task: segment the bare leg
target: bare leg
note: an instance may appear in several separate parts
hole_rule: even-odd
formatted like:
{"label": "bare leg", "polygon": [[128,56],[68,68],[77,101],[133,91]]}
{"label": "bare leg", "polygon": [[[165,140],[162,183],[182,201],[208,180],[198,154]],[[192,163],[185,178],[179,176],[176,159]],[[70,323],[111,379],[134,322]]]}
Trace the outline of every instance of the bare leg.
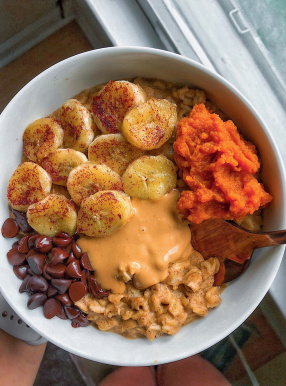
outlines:
{"label": "bare leg", "polygon": [[36,376],[44,354],[46,346],[46,343],[38,346],[31,346],[24,342],[7,334],[5,331],[0,330],[0,375],[1,385],[18,386],[32,386]]}
{"label": "bare leg", "polygon": [[122,367],[109,374],[100,384],[100,386],[156,386],[157,384],[155,378],[155,371],[153,367]]}
{"label": "bare leg", "polygon": [[164,365],[159,365],[157,373],[157,381],[159,386],[230,386],[230,384],[222,374],[210,363],[198,355],[196,355],[176,362],[174,362]]}

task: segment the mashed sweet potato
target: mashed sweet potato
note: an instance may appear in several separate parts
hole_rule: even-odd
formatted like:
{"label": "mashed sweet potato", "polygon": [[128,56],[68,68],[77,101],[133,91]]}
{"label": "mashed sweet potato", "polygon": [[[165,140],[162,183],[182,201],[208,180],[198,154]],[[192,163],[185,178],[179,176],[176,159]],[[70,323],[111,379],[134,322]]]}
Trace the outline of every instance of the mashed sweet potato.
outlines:
{"label": "mashed sweet potato", "polygon": [[188,186],[190,190],[182,192],[177,208],[191,221],[198,224],[209,218],[220,218],[228,220],[240,220],[244,217],[271,202],[272,198],[254,176],[258,171],[260,167],[255,146],[243,139],[232,121],[222,121],[219,116],[208,111],[204,104],[195,105],[189,116],[180,120],[178,124],[177,137],[174,145],[175,157],[181,176]]}

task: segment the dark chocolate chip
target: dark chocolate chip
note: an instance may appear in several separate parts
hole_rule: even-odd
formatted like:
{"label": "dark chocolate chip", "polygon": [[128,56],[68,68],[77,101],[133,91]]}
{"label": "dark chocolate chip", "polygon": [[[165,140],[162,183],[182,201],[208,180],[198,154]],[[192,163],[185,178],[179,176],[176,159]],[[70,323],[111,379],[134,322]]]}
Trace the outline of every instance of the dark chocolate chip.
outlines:
{"label": "dark chocolate chip", "polygon": [[18,251],[21,253],[27,253],[29,252],[28,241],[30,237],[30,235],[26,235],[22,237],[19,242]]}
{"label": "dark chocolate chip", "polygon": [[30,251],[33,247],[34,248],[35,239],[40,235],[37,234],[32,234],[29,239],[28,242],[28,247]]}
{"label": "dark chocolate chip", "polygon": [[48,289],[48,283],[46,279],[42,276],[38,275],[35,275],[31,277],[26,286],[27,290],[34,293],[37,292],[46,292]]}
{"label": "dark chocolate chip", "polygon": [[89,325],[90,323],[90,322],[85,314],[81,312],[80,315],[72,320],[72,327],[76,328],[81,327],[85,327]]}
{"label": "dark chocolate chip", "polygon": [[27,292],[28,292],[27,288],[27,284],[32,276],[28,274],[27,274],[20,286],[19,291],[20,293]]}
{"label": "dark chocolate chip", "polygon": [[34,244],[35,248],[38,252],[43,253],[47,253],[51,250],[53,245],[51,237],[43,235],[40,235],[35,239]]}
{"label": "dark chocolate chip", "polygon": [[85,253],[87,252],[83,253],[80,259],[81,264],[83,268],[87,270],[92,271],[94,270],[91,264],[87,253]]}
{"label": "dark chocolate chip", "polygon": [[60,263],[55,265],[50,265],[49,262],[46,266],[46,272],[55,278],[62,278],[64,275],[66,267],[64,264]]}
{"label": "dark chocolate chip", "polygon": [[63,249],[59,248],[55,247],[57,248],[53,248],[51,252],[52,256],[50,261],[50,265],[54,265],[62,262],[68,258],[70,254]]}
{"label": "dark chocolate chip", "polygon": [[72,244],[70,244],[64,249],[69,253],[73,252],[72,251]]}
{"label": "dark chocolate chip", "polygon": [[30,254],[27,258],[27,261],[29,265],[33,272],[37,275],[41,275],[43,271],[43,268],[45,264],[47,258],[45,254],[41,254],[35,251],[35,252]]}
{"label": "dark chocolate chip", "polygon": [[65,311],[66,314],[69,319],[73,319],[79,316],[80,312],[80,310],[74,307],[70,306],[66,306],[64,307]]}
{"label": "dark chocolate chip", "polygon": [[67,265],[68,265],[72,262],[74,261],[78,261],[77,260],[72,251],[71,250],[68,260],[64,263]]}
{"label": "dark chocolate chip", "polygon": [[58,291],[51,283],[48,288],[47,295],[49,298],[52,297],[53,297],[58,294]]}
{"label": "dark chocolate chip", "polygon": [[32,310],[41,306],[47,299],[47,298],[46,294],[42,293],[35,293],[31,295],[28,301],[27,305],[30,310]]}
{"label": "dark chocolate chip", "polygon": [[57,300],[53,298],[51,298],[45,301],[47,302],[44,303],[43,312],[44,310],[44,315],[47,319],[51,319],[52,318],[60,313],[62,308],[61,303]]}
{"label": "dark chocolate chip", "polygon": [[15,237],[18,233],[19,231],[19,227],[15,220],[11,218],[7,218],[4,222],[1,229],[2,236],[6,238],[11,238]]}
{"label": "dark chocolate chip", "polygon": [[80,278],[82,275],[82,271],[80,265],[80,263],[77,259],[76,261],[72,261],[66,268],[66,275],[73,278]]}
{"label": "dark chocolate chip", "polygon": [[68,318],[65,313],[64,309],[62,306],[61,310],[56,316],[63,320],[67,320]]}
{"label": "dark chocolate chip", "polygon": [[46,263],[43,268],[43,273],[42,271],[43,276],[47,279],[45,280],[51,280],[52,278],[52,276],[51,275],[47,273],[47,267],[49,266],[48,263]]}
{"label": "dark chocolate chip", "polygon": [[73,303],[67,293],[63,293],[65,294],[60,294],[55,296],[56,299],[60,301],[63,305],[70,306],[74,305],[73,304]]}
{"label": "dark chocolate chip", "polygon": [[19,266],[15,266],[13,267],[13,271],[18,278],[22,280],[24,280],[28,273],[27,270],[28,272],[28,266],[26,265],[23,265]]}
{"label": "dark chocolate chip", "polygon": [[53,244],[58,247],[61,248],[66,248],[70,243],[71,245],[72,239],[71,237],[67,238],[54,237],[53,240]]}
{"label": "dark chocolate chip", "polygon": [[16,221],[21,230],[25,233],[28,233],[32,231],[32,229],[30,225],[28,223],[27,217],[26,213],[17,211],[18,210],[12,209],[12,213],[14,214],[15,218]]}
{"label": "dark chocolate chip", "polygon": [[24,253],[20,253],[18,250],[18,248],[12,248],[7,254],[7,258],[10,264],[11,264],[14,266],[21,265],[25,262],[26,258],[26,256]]}
{"label": "dark chocolate chip", "polygon": [[72,250],[76,258],[80,258],[82,254],[81,248],[78,245],[75,241],[72,244]]}
{"label": "dark chocolate chip", "polygon": [[20,240],[16,241],[12,244],[12,248],[18,248],[19,244],[19,241]]}
{"label": "dark chocolate chip", "polygon": [[59,294],[63,294],[67,291],[70,286],[72,282],[71,280],[63,279],[52,279],[51,282],[53,286],[57,289]]}
{"label": "dark chocolate chip", "polygon": [[111,291],[109,290],[103,290],[96,280],[95,277],[91,276],[90,275],[87,279],[88,287],[88,291],[93,294],[96,298],[101,298],[105,297],[109,295]]}
{"label": "dark chocolate chip", "polygon": [[69,295],[72,301],[75,302],[81,299],[87,292],[87,286],[83,283],[81,281],[77,281],[77,282],[72,283],[69,289]]}

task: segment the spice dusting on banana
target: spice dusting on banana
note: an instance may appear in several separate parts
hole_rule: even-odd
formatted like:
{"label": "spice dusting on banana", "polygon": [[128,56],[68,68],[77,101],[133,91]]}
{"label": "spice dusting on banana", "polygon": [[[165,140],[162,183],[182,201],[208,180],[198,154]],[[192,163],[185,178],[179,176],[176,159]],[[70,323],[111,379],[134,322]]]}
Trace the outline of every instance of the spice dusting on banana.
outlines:
{"label": "spice dusting on banana", "polygon": [[[23,136],[23,152],[28,161],[19,165],[10,179],[7,194],[9,205],[14,209],[27,212],[28,223],[39,233],[52,236],[62,231],[71,235],[76,232],[92,237],[104,237],[122,227],[134,213],[131,198],[158,200],[177,186],[177,169],[166,152],[167,147],[172,146],[177,118],[176,104],[164,99],[152,97],[139,85],[126,80],[110,81],[105,85],[85,90],[86,98],[76,97],[68,100],[54,113],[49,117],[38,119],[26,127]],[[91,102],[80,103],[85,99]]]}

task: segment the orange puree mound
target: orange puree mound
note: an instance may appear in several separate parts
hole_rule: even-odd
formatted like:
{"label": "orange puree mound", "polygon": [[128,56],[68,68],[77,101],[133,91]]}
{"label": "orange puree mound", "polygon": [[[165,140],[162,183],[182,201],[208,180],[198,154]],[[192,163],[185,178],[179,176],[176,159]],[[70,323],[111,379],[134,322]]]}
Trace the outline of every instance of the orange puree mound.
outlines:
{"label": "orange puree mound", "polygon": [[239,220],[263,206],[271,202],[272,198],[254,176],[260,167],[255,146],[251,143],[244,140],[238,132],[236,127],[232,121],[223,122],[218,115],[210,113],[203,103],[194,106],[189,116],[180,120],[178,124],[177,136],[174,146],[176,162],[180,170],[180,174],[191,190],[183,191],[177,205],[178,209],[191,221],[197,224],[208,218],[220,218],[228,220]]}

